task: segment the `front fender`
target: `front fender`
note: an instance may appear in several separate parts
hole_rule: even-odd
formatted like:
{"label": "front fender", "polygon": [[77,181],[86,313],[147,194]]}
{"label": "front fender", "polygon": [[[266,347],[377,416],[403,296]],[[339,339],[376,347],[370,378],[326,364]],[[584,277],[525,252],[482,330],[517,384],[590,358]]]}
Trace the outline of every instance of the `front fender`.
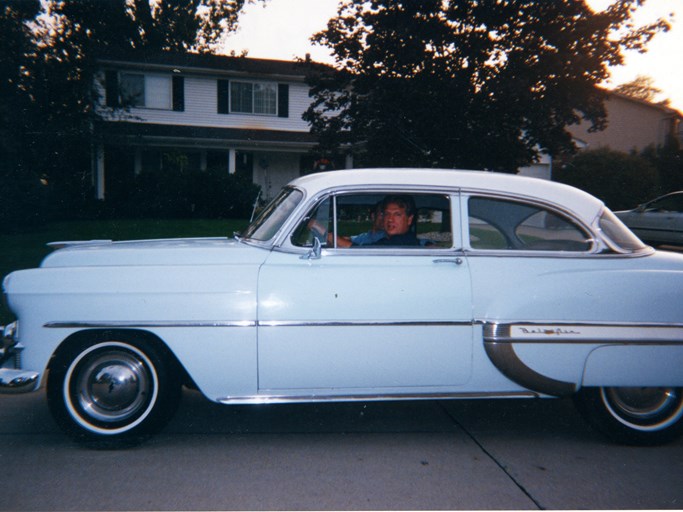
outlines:
{"label": "front fender", "polygon": [[[19,320],[20,329],[19,338],[25,348],[22,355],[23,367],[44,373],[51,357],[66,338],[83,329],[143,329],[152,332],[163,340],[186,367],[197,384],[210,372],[222,376],[235,365],[255,368],[256,287],[259,265],[185,265],[82,267],[54,267],[14,272],[4,281],[9,305]],[[248,383],[241,386],[255,386],[255,375],[247,375]],[[211,381],[204,387],[215,388],[220,384]],[[222,390],[214,395],[224,395],[226,389]]]}

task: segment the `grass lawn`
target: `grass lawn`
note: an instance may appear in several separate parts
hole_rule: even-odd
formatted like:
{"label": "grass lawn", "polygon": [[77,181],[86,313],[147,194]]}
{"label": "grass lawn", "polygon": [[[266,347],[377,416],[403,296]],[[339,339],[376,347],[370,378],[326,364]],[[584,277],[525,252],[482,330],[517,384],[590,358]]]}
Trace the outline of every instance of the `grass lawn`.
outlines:
{"label": "grass lawn", "polygon": [[[248,220],[191,220],[183,219],[161,220],[154,219],[134,220],[124,220],[88,221],[59,222],[16,234],[0,234],[0,276],[4,276],[14,270],[36,267],[51,250],[46,244],[53,241],[103,239],[120,240],[164,238],[231,236],[236,231],[242,230],[248,225]],[[3,304],[0,308],[0,323],[11,321],[12,317]]]}

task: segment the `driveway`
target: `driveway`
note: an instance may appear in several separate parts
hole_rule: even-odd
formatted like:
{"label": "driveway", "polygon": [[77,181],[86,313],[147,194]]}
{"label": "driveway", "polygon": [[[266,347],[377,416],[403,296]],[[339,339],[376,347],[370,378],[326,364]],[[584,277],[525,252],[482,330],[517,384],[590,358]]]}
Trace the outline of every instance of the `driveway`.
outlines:
{"label": "driveway", "polygon": [[610,445],[585,425],[568,400],[516,400],[446,401],[257,406],[221,406],[207,402],[196,392],[186,392],[179,413],[163,433],[137,448],[121,451],[91,451],[74,445],[56,429],[47,411],[44,394],[0,397],[0,455],[4,484],[0,496],[1,510],[253,510],[502,509],[674,509],[683,508],[683,441],[662,447],[645,448]]}

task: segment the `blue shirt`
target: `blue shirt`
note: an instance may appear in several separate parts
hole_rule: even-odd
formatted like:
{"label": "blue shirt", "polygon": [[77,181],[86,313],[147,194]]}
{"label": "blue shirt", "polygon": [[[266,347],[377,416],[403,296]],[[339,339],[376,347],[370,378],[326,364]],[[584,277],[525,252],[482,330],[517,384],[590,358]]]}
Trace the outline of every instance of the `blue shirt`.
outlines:
{"label": "blue shirt", "polygon": [[381,231],[372,231],[349,237],[353,245],[361,246],[364,245],[369,245],[373,244],[386,237],[385,231],[379,230]]}
{"label": "blue shirt", "polygon": [[375,245],[388,246],[419,246],[419,241],[414,233],[408,231],[408,233],[397,235],[390,237],[384,238],[375,243]]}

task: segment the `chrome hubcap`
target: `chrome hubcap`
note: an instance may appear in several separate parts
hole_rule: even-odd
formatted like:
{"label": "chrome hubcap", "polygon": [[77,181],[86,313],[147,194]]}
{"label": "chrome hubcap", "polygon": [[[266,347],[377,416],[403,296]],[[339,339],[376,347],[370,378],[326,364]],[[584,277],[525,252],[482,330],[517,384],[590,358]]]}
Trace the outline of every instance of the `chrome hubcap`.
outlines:
{"label": "chrome hubcap", "polygon": [[72,382],[72,395],[83,413],[92,419],[107,424],[125,421],[133,418],[147,407],[154,386],[148,367],[132,352],[115,348],[110,348],[94,353],[82,359],[74,374],[75,378]]}
{"label": "chrome hubcap", "polygon": [[683,414],[683,399],[679,388],[624,387],[604,388],[602,392],[604,402],[615,417],[621,422],[645,430],[656,430],[666,427],[679,419]]}

